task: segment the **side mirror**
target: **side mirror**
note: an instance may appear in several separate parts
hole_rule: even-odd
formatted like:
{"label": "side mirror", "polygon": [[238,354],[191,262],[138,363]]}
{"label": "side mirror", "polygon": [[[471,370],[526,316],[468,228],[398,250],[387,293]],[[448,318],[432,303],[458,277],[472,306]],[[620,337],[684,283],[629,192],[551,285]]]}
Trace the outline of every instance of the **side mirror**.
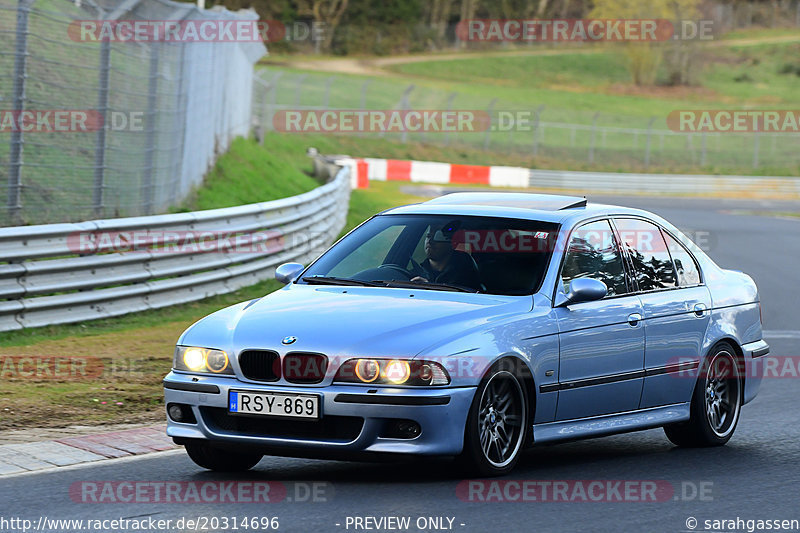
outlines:
{"label": "side mirror", "polygon": [[277,267],[275,271],[275,279],[284,284],[289,284],[296,280],[305,268],[302,264],[296,263],[286,263]]}
{"label": "side mirror", "polygon": [[577,303],[595,301],[602,299],[608,294],[608,289],[604,282],[595,279],[587,278],[579,278],[570,282],[568,294],[565,296],[561,295],[561,299],[557,303],[556,307],[561,307]]}

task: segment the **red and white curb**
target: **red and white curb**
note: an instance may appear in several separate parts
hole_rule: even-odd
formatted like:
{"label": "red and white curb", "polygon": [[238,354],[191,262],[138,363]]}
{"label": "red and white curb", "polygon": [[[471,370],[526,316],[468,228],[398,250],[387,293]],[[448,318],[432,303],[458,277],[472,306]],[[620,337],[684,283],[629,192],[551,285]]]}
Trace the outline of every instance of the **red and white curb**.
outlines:
{"label": "red and white curb", "polygon": [[177,447],[165,433],[165,426],[161,425],[90,435],[69,437],[47,441],[0,445],[0,475],[21,473],[67,466],[113,458],[128,457],[172,449]]}
{"label": "red and white curb", "polygon": [[349,166],[351,171],[351,183],[353,188],[367,188],[370,180],[385,181],[401,181],[440,184],[477,184],[495,187],[504,187],[523,188],[529,185],[530,169],[518,167],[471,165],[421,161],[366,158],[342,158],[335,161],[338,165]]}
{"label": "red and white curb", "polygon": [[518,167],[469,165],[422,161],[386,159],[341,157],[336,156],[335,163],[350,167],[352,189],[368,188],[370,180],[464,185],[475,184],[493,187],[546,190],[573,191],[579,193],[595,192],[601,194],[639,194],[650,195],[673,194],[717,197],[774,198],[779,199],[800,198],[800,180],[795,177],[708,175],[650,174],[529,169]]}

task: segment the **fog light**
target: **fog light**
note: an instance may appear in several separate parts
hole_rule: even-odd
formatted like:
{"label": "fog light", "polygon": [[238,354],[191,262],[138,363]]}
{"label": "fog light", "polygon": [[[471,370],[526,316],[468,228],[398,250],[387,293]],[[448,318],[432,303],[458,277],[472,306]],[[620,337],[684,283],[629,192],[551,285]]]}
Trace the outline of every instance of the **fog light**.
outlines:
{"label": "fog light", "polygon": [[167,409],[167,413],[172,420],[176,422],[180,422],[184,421],[184,413],[182,407],[178,404],[170,404]]}
{"label": "fog light", "polygon": [[174,403],[167,404],[167,413],[171,421],[188,424],[196,424],[197,420],[194,415],[191,406],[186,404]]}
{"label": "fog light", "polygon": [[406,361],[392,360],[387,365],[382,376],[389,382],[395,384],[401,384],[406,382],[410,376],[410,364]]}
{"label": "fog light", "polygon": [[411,420],[401,419],[397,419],[390,422],[381,436],[386,438],[401,439],[413,439],[417,437],[421,434],[421,426],[416,422]]}

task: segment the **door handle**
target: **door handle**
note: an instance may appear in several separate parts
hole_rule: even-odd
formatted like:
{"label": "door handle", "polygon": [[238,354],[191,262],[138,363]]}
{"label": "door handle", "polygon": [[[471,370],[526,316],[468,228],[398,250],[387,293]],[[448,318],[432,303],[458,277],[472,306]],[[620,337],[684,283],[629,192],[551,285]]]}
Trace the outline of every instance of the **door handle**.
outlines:
{"label": "door handle", "polygon": [[633,313],[628,316],[628,322],[631,327],[637,327],[639,323],[642,319],[642,315],[638,313]]}
{"label": "door handle", "polygon": [[701,303],[697,303],[694,307],[694,312],[697,317],[703,317],[705,312],[707,309],[705,305]]}

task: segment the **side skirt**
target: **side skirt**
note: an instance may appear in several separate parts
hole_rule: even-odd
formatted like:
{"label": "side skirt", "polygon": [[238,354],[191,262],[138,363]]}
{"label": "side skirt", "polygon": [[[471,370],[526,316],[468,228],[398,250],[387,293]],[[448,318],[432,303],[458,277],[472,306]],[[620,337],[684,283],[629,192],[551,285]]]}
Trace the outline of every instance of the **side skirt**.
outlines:
{"label": "side skirt", "polygon": [[534,444],[596,437],[653,428],[690,419],[690,402],[671,405],[581,419],[552,422],[533,425]]}

